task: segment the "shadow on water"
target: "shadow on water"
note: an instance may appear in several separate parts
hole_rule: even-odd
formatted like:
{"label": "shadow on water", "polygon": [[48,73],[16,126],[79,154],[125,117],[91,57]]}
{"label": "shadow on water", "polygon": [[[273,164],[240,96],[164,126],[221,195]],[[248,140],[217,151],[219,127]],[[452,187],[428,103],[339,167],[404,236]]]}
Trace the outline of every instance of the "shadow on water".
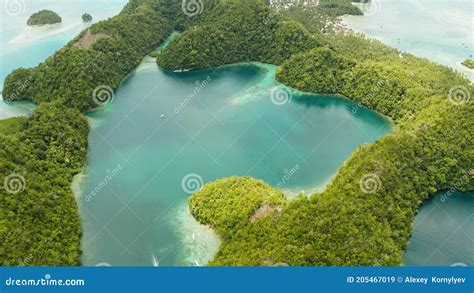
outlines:
{"label": "shadow on water", "polygon": [[459,192],[446,190],[435,194],[424,202],[415,218],[414,225],[411,238],[404,257],[404,264],[410,266],[474,266],[474,192]]}

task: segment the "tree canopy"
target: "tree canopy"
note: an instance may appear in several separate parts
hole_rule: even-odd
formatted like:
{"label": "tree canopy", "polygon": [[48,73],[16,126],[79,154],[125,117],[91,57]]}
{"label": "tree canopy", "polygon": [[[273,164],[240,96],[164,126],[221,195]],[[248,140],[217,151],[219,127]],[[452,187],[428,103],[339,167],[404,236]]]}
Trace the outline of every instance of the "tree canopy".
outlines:
{"label": "tree canopy", "polygon": [[91,22],[93,18],[92,17],[90,14],[86,13],[85,12],[82,16],[83,23],[84,22]]}
{"label": "tree canopy", "polygon": [[42,10],[40,11],[35,13],[31,15],[29,19],[27,21],[27,25],[32,26],[37,26],[46,25],[50,24],[61,23],[62,20],[60,16],[56,13],[50,10]]}

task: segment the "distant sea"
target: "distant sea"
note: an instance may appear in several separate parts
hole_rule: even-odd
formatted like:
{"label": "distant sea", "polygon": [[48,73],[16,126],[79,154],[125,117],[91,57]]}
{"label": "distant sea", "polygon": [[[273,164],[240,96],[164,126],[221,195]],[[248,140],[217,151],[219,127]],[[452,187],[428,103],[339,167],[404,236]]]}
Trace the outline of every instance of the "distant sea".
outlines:
{"label": "distant sea", "polygon": [[348,16],[343,18],[343,22],[356,32],[361,32],[372,38],[378,39],[388,45],[413,54],[417,56],[424,57],[450,67],[465,74],[470,80],[474,80],[474,71],[463,66],[461,62],[469,58],[473,58],[474,50],[474,0],[404,0],[400,1],[390,0],[372,0],[372,4],[362,5],[358,4],[365,12],[365,16]]}
{"label": "distant sea", "polygon": [[[61,48],[83,30],[92,24],[83,23],[81,17],[84,12],[93,15],[93,23],[117,15],[128,0],[69,0],[65,1],[59,0],[1,0],[0,39],[0,88],[3,88],[4,80],[11,71],[20,67],[34,67]],[[27,19],[34,13],[43,9],[53,10],[62,17],[62,23],[50,26],[30,28],[26,25]],[[32,110],[31,105],[18,104],[7,106],[0,98],[0,119],[27,114]]]}

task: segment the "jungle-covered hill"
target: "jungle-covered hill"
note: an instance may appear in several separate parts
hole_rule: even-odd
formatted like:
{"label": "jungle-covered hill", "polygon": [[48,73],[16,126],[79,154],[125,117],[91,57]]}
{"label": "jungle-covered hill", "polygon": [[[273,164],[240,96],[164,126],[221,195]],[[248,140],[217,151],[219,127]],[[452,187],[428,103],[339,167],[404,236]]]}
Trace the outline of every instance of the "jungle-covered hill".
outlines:
{"label": "jungle-covered hill", "polygon": [[27,21],[27,25],[32,26],[39,26],[52,24],[61,23],[62,21],[61,17],[56,13],[54,11],[48,10],[42,10],[40,11],[35,13],[31,15],[29,19]]}

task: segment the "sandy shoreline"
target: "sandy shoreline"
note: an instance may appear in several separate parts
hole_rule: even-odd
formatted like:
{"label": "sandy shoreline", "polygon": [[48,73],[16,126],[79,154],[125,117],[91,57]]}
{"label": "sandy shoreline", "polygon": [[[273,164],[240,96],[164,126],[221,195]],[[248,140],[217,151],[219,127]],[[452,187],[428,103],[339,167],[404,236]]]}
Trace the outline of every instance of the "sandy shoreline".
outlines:
{"label": "sandy shoreline", "polygon": [[39,26],[29,26],[24,29],[18,36],[8,42],[9,45],[18,45],[27,43],[31,42],[35,42],[62,34],[73,29],[81,27],[84,24],[81,22],[78,22],[65,26],[62,23],[49,25]]}

